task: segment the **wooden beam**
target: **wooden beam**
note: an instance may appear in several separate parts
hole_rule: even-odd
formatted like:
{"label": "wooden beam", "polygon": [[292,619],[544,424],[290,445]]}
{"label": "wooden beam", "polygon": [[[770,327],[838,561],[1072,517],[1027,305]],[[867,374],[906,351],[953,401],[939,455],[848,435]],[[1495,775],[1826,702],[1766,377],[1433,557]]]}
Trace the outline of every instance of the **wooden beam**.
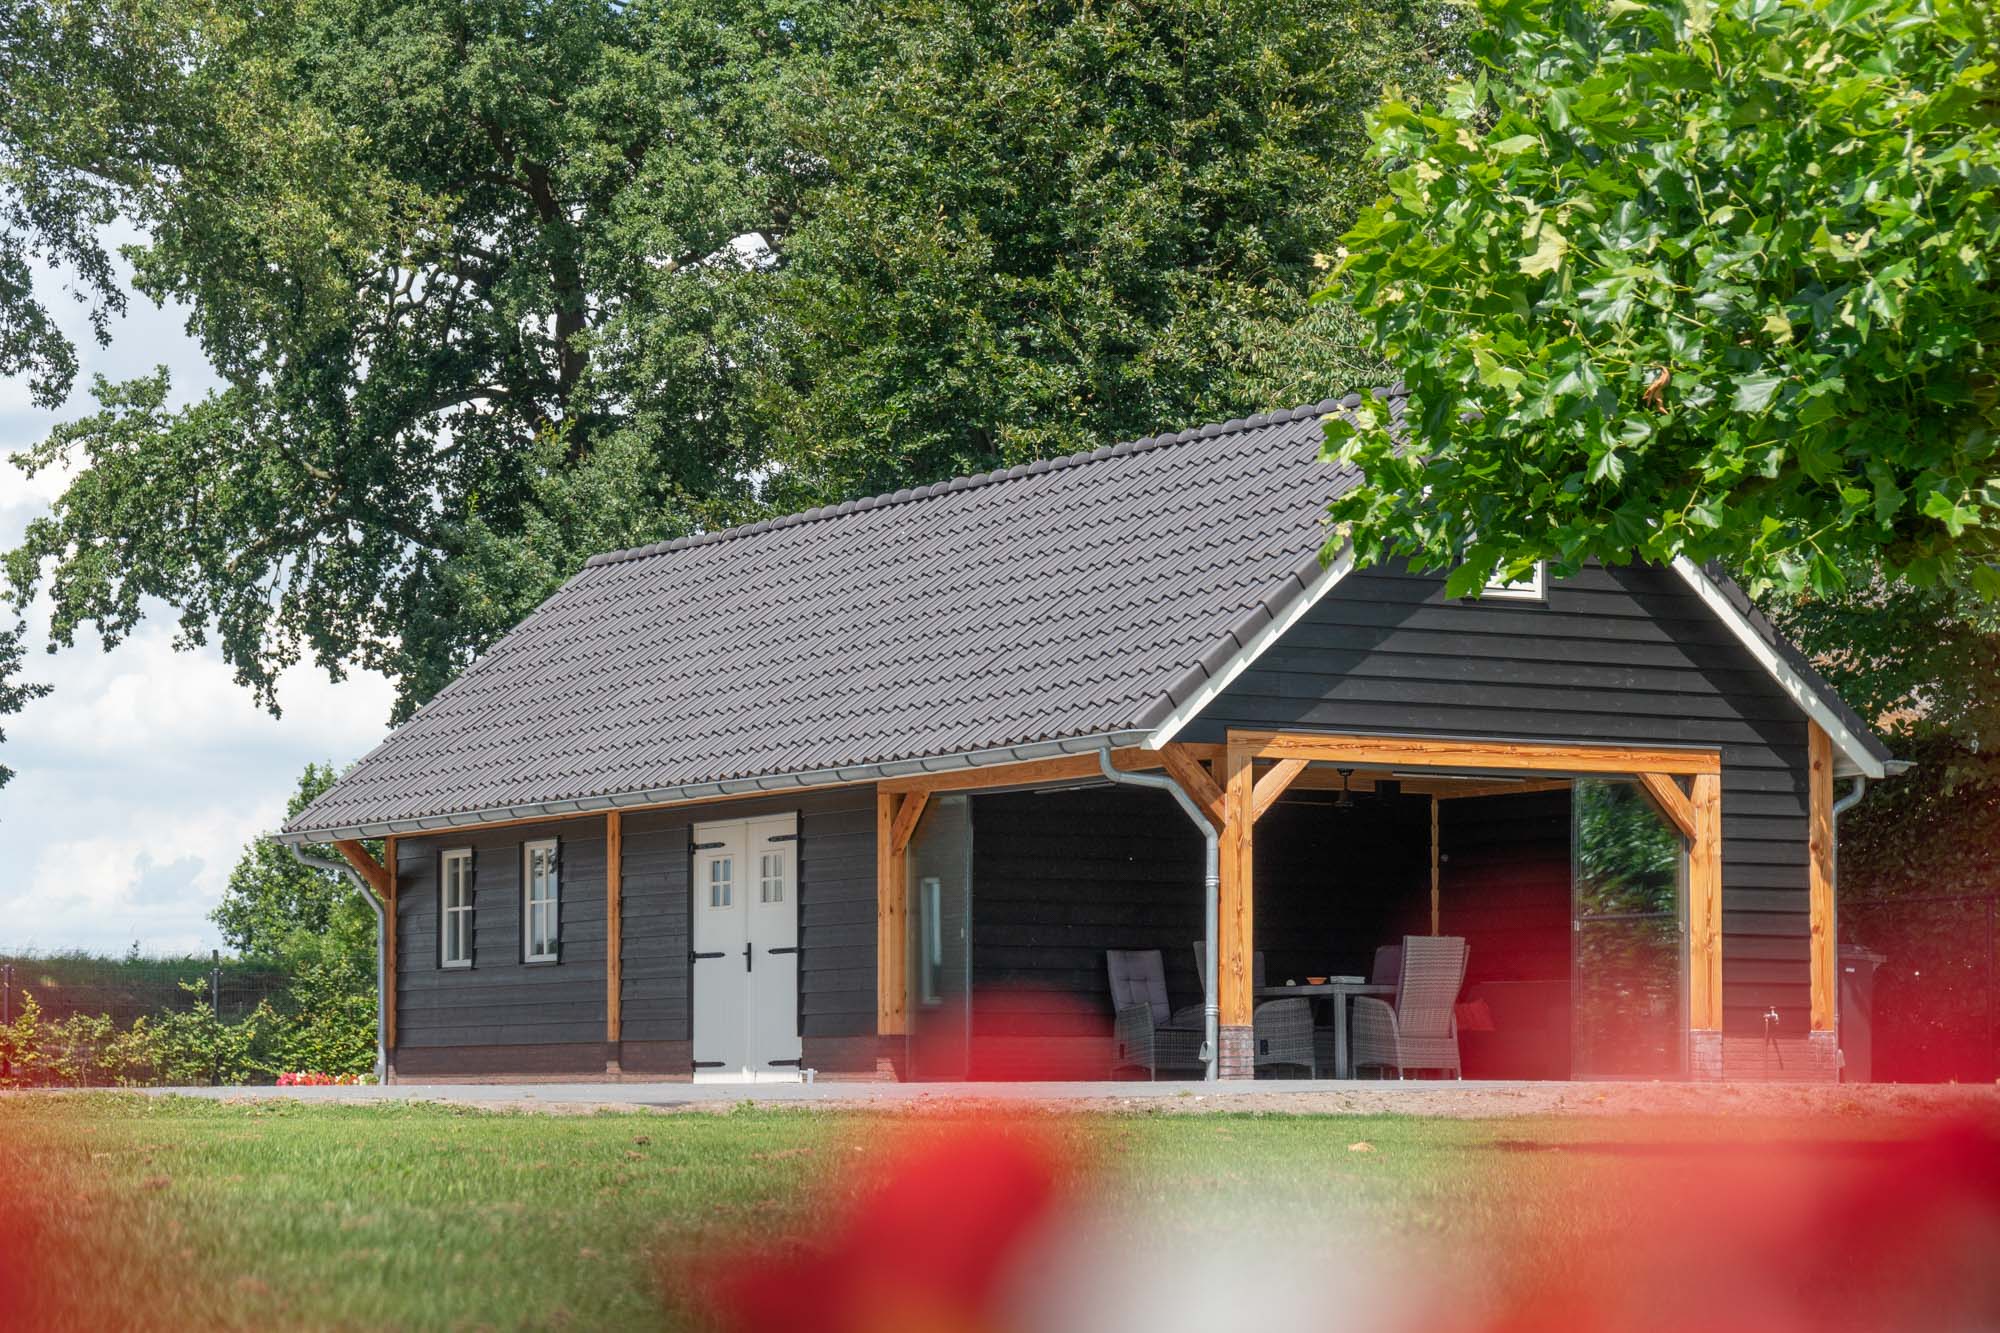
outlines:
{"label": "wooden beam", "polygon": [[1495,741],[1264,731],[1231,731],[1229,743],[1247,745],[1257,759],[1301,758],[1357,766],[1462,768],[1541,772],[1629,774],[1643,771],[1680,774],[1720,773],[1720,753],[1713,751]]}
{"label": "wooden beam", "polygon": [[617,1044],[622,1038],[622,814],[614,810],[606,815],[606,904],[607,918],[606,995],[606,1041]]}
{"label": "wooden beam", "polygon": [[[943,772],[882,779],[877,785],[878,791],[904,793],[921,791],[929,793],[1038,785],[1088,779],[1102,774],[1096,750],[1085,753],[1038,760],[955,769]],[[1113,751],[1113,766],[1122,771],[1135,771],[1161,767],[1165,762],[1160,752],[1133,747]]]}
{"label": "wooden beam", "polygon": [[1255,781],[1253,789],[1251,819],[1253,823],[1262,817],[1307,766],[1310,761],[1300,758],[1282,759]]}
{"label": "wooden beam", "polygon": [[353,840],[342,840],[335,843],[335,848],[364,881],[386,908],[391,902],[392,894],[388,872],[368,851],[362,842]]}
{"label": "wooden beam", "polygon": [[1169,743],[1159,752],[1167,774],[1175,780],[1219,830],[1226,820],[1222,790],[1189,746],[1182,743]]}
{"label": "wooden beam", "polygon": [[1682,837],[1691,841],[1696,835],[1695,811],[1690,801],[1673,778],[1665,773],[1642,772],[1635,775],[1658,809],[1675,827]]}
{"label": "wooden beam", "polygon": [[1450,780],[1427,782],[1421,780],[1404,781],[1405,792],[1430,795],[1441,800],[1522,794],[1567,789],[1573,785],[1569,778],[1547,778],[1543,779],[1501,780],[1488,783]]}
{"label": "wooden beam", "polygon": [[876,871],[878,906],[877,971],[878,1007],[878,1035],[901,1035],[907,1031],[906,994],[907,945],[905,856],[895,847],[894,828],[901,797],[898,793],[877,789]]}
{"label": "wooden beam", "polygon": [[1220,839],[1220,871],[1217,958],[1209,961],[1217,968],[1219,1019],[1222,1026],[1250,1027],[1254,1017],[1254,757],[1250,746],[1231,744],[1226,755],[1224,773],[1225,820]]}
{"label": "wooden beam", "polygon": [[1830,735],[1815,722],[1808,721],[1809,834],[1810,1026],[1815,1033],[1836,1031],[1838,972],[1837,968],[1834,801],[1833,784],[1834,755]]}
{"label": "wooden beam", "polygon": [[1690,796],[1694,827],[1688,857],[1689,1023],[1690,1029],[1719,1031],[1722,1025],[1722,875],[1721,784],[1719,775],[1703,774],[1695,776]]}
{"label": "wooden beam", "polygon": [[397,1039],[398,948],[399,920],[398,839],[391,837],[384,840],[385,884],[386,889],[385,918],[383,934],[383,1041],[385,1062],[392,1066]]}
{"label": "wooden beam", "polygon": [[892,854],[900,855],[906,851],[928,802],[928,792],[915,791],[903,795],[892,822],[891,841]]}
{"label": "wooden beam", "polygon": [[1435,936],[1440,934],[1441,843],[1440,797],[1433,795],[1430,801],[1430,912],[1431,934]]}

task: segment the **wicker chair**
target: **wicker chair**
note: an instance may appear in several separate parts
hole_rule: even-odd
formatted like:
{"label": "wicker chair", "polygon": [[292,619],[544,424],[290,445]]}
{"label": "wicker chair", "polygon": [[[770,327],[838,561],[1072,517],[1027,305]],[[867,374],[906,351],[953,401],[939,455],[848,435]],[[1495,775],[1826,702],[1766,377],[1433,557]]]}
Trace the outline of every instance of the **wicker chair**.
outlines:
{"label": "wicker chair", "polygon": [[1372,996],[1355,996],[1352,1001],[1352,1064],[1355,1071],[1370,1067],[1385,1071],[1394,1070],[1400,1079],[1409,1069],[1437,1069],[1462,1077],[1454,1006],[1466,975],[1467,945],[1463,937],[1405,936],[1394,1005]]}
{"label": "wicker chair", "polygon": [[[1254,1069],[1276,1066],[1294,1066],[1306,1070],[1309,1077],[1317,1078],[1319,1067],[1310,1000],[1303,998],[1270,1000],[1256,1005],[1253,1011]],[[1265,983],[1265,960],[1262,951],[1253,953],[1253,987],[1261,988]],[[1193,945],[1198,968],[1205,990],[1207,983],[1207,958],[1204,942],[1196,941]]]}
{"label": "wicker chair", "polygon": [[1115,1012],[1111,1074],[1127,1068],[1144,1068],[1150,1078],[1157,1078],[1159,1069],[1202,1070],[1203,1010],[1200,1004],[1172,1012],[1164,979],[1164,960],[1160,950],[1127,951],[1113,950],[1106,953],[1108,975]]}

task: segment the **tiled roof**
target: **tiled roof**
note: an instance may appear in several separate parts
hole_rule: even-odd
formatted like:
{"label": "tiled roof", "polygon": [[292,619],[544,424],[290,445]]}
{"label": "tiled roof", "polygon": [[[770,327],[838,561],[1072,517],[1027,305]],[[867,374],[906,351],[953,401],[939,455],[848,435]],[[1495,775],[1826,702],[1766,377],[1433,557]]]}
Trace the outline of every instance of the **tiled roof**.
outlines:
{"label": "tiled roof", "polygon": [[[296,818],[285,832],[343,836],[632,795],[666,799],[702,789],[1014,747],[1043,748],[1144,731],[1165,716],[1303,589],[1315,569],[1325,507],[1356,475],[1317,460],[1322,416],[1360,401],[1353,397],[1171,434],[597,558]],[[1391,411],[1402,413],[1401,392],[1385,392]]]}

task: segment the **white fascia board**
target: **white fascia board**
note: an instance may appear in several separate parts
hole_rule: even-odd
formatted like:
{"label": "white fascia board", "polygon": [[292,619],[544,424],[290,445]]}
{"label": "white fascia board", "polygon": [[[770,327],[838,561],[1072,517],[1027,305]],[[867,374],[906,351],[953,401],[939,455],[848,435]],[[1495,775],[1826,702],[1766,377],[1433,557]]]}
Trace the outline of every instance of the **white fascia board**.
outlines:
{"label": "white fascia board", "polygon": [[1836,753],[1846,764],[1839,767],[1838,776],[1861,775],[1875,780],[1886,776],[1885,765],[1876,758],[1811,685],[1803,679],[1777,649],[1763,637],[1715,582],[1686,556],[1676,557],[1673,568],[1783,689],[1829,737]]}
{"label": "white fascia board", "polygon": [[1271,619],[1246,642],[1229,661],[1154,729],[1144,742],[1144,748],[1158,750],[1172,739],[1303,617],[1354,569],[1353,549],[1350,543],[1330,562],[1325,564],[1281,616]]}

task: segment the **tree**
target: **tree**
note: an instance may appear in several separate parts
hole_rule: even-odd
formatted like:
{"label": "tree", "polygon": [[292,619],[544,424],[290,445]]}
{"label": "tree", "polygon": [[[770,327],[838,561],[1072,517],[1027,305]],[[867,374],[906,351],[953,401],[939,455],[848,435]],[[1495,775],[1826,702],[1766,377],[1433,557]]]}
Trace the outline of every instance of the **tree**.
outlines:
{"label": "tree", "polygon": [[[261,838],[249,843],[232,872],[222,899],[210,915],[226,945],[247,960],[292,968],[304,961],[325,958],[372,958],[376,943],[375,915],[344,876],[303,865],[287,850]],[[331,765],[308,764],[287,807],[288,819],[332,785],[338,775]],[[328,859],[338,855],[330,848],[313,849]]]}
{"label": "tree", "polygon": [[1363,467],[1367,482],[1333,506],[1365,560],[1405,553],[1430,566],[1457,562],[1449,591],[1472,592],[1499,566],[1521,573],[1534,560],[1721,558],[1744,574],[1754,593],[1809,588],[1824,596],[1869,578],[2000,594],[2000,477],[1995,455],[2000,403],[1993,362],[2000,332],[2000,92],[1991,7],[1976,0],[1673,0],[1488,0],[1475,47],[1480,72],[1433,107],[1390,96],[1372,121],[1378,152],[1398,163],[1387,194],[1347,233],[1339,275],[1408,383],[1419,447],[1406,450],[1382,414],[1364,410],[1360,427],[1329,423],[1329,450]]}
{"label": "tree", "polygon": [[858,25],[810,75],[811,102],[827,110],[799,121],[799,149],[827,167],[788,243],[775,297],[782,350],[765,385],[785,505],[809,504],[1038,459],[1187,424],[1335,394],[1389,374],[1360,329],[1323,310],[1312,338],[1299,336],[1319,257],[1380,188],[1362,117],[1388,83],[1438,91],[1462,40],[1453,8],[1439,0],[1238,0],[1217,4],[1113,2],[1052,8],[983,0],[929,0],[897,9],[894,22]]}
{"label": "tree", "polygon": [[[398,683],[404,715],[576,570],[589,553],[808,505],[1332,391],[1344,369],[1375,364],[1362,338],[1289,340],[1324,251],[1374,188],[1358,116],[1389,80],[1427,89],[1458,38],[1442,0],[1263,0],[1046,7],[988,0],[850,5],[831,0],[641,0],[633,5],[515,0],[105,0],[94,47],[170,53],[132,90],[68,47],[46,61],[83,89],[81,112],[35,150],[102,187],[151,239],[129,252],[140,293],[181,300],[224,389],[179,408],[163,375],[95,387],[99,406],[22,456],[29,469],[73,465],[77,476],[5,566],[17,604],[46,587],[58,645],[90,627],[113,644],[156,596],[176,609],[186,642],[213,636],[243,682],[264,695],[292,661],[380,669]],[[1338,311],[1310,317],[1337,335]]]}
{"label": "tree", "polygon": [[64,67],[89,93],[46,151],[97,181],[150,240],[128,250],[139,292],[188,304],[191,328],[227,387],[177,409],[164,374],[95,387],[99,411],[62,427],[18,460],[31,471],[70,462],[81,471],[8,562],[17,602],[47,580],[57,645],[93,623],[109,645],[132,628],[148,595],[174,605],[189,643],[214,635],[242,681],[267,699],[278,671],[309,653],[333,671],[356,664],[384,671],[403,686],[403,710],[424,699],[598,548],[672,535],[744,515],[761,458],[743,423],[735,384],[761,353],[752,293],[764,277],[732,244],[749,233],[781,238],[816,168],[776,136],[790,62],[814,57],[829,6],[810,0],[660,0],[631,6],[518,0],[191,0],[108,12],[99,39],[163,46],[179,55],[141,95],[102,85],[87,60]]}
{"label": "tree", "polygon": [[[18,625],[11,629],[0,631],[0,717],[17,712],[29,701],[47,694],[50,687],[46,684],[19,680],[14,677],[20,666],[24,651],[21,642],[22,627]],[[14,770],[0,763],[0,787],[4,787],[14,775]],[[5,732],[0,729],[0,742],[4,742]]]}

